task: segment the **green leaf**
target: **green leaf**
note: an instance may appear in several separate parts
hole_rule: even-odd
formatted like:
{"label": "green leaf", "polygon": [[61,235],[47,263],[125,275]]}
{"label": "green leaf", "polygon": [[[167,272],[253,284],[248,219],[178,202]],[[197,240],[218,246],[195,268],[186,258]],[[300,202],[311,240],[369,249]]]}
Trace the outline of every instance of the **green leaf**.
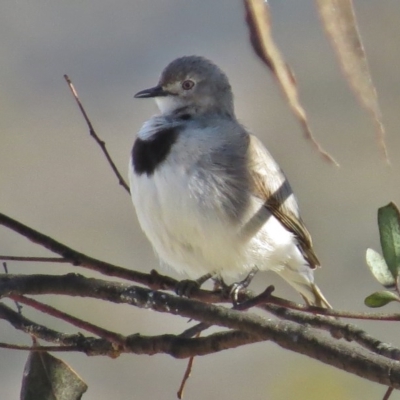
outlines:
{"label": "green leaf", "polygon": [[395,280],[399,274],[400,264],[400,213],[395,204],[391,202],[386,206],[379,208],[378,213],[378,221],[381,245],[384,258]]}
{"label": "green leaf", "polygon": [[366,251],[366,261],[369,268],[371,272],[378,282],[387,288],[394,287],[395,285],[395,280],[386,263],[382,255],[370,248]]}
{"label": "green leaf", "polygon": [[87,389],[87,386],[75,372],[65,363],[61,360],[53,356],[46,352],[38,352],[32,351],[29,356],[25,366],[20,399],[25,400],[79,400]]}
{"label": "green leaf", "polygon": [[394,293],[389,291],[379,291],[381,292],[376,292],[372,294],[365,298],[364,303],[367,306],[372,308],[376,308],[381,307],[391,302],[395,301],[400,302],[400,297]]}

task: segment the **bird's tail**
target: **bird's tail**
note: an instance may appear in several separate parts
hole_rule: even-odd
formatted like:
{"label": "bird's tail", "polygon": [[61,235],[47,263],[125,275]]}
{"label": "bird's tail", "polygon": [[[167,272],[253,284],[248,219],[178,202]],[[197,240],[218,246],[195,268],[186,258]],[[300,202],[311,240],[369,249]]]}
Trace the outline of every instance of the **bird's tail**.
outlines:
{"label": "bird's tail", "polygon": [[312,306],[316,306],[318,307],[332,309],[332,307],[325,297],[322,293],[318,286],[314,282],[313,272],[307,265],[308,271],[294,271],[289,268],[285,268],[277,273],[288,282],[303,298],[307,305]]}
{"label": "bird's tail", "polygon": [[311,283],[306,294],[303,292],[299,292],[303,298],[307,305],[316,306],[318,307],[332,309],[332,307],[323,294],[317,285],[313,283]]}

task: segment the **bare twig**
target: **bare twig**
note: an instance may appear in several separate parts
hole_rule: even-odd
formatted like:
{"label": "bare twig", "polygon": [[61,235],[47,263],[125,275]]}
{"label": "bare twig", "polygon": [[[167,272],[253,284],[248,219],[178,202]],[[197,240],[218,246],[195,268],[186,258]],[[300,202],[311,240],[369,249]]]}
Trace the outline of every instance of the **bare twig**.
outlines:
{"label": "bare twig", "polygon": [[[23,313],[22,312],[22,307],[18,302],[14,300],[15,305],[19,314]],[[1,263],[3,264],[3,268],[6,274],[10,273],[8,271],[7,263],[5,262]]]}
{"label": "bare twig", "polygon": [[118,179],[120,185],[130,194],[130,190],[128,185],[123,178],[121,174],[118,170],[109,153],[107,149],[104,141],[100,139],[96,133],[88,116],[79,98],[77,92],[70,79],[68,75],[64,75],[64,78],[68,84],[72,93],[85,120],[88,126],[90,135],[92,136],[103,152],[106,158],[114,173]]}
{"label": "bare twig", "polygon": [[[256,306],[266,309],[266,307],[262,307],[265,303],[270,298],[271,294],[274,290],[274,286],[270,284],[261,294],[252,297],[249,291],[243,302],[236,305],[231,309],[242,311],[244,311]],[[210,327],[210,325],[205,323],[200,323],[186,330],[179,335],[182,337],[188,337],[186,338],[194,337]],[[302,323],[304,321],[299,321]]]}
{"label": "bare twig", "polygon": [[[189,378],[190,377],[194,361],[195,356],[191,356],[187,364],[184,375],[177,393],[178,400],[183,398],[183,392],[186,385],[186,383]],[[196,339],[197,338],[200,336],[200,332],[196,335]]]}
{"label": "bare twig", "polygon": [[0,342],[0,348],[16,350],[32,351],[41,352],[49,351],[54,352],[77,352],[79,349],[75,346],[36,346],[38,345],[32,346],[27,346],[14,344],[10,344],[2,342]]}
{"label": "bare twig", "polygon": [[13,295],[9,297],[14,300],[34,308],[37,310],[69,323],[77,327],[85,330],[91,333],[118,345],[124,346],[126,338],[121,335],[116,333],[99,327],[86,321],[84,321],[71,315],[61,311],[53,307],[29,298],[19,295]]}
{"label": "bare twig", "polygon": [[266,304],[260,307],[280,318],[311,326],[314,328],[325,330],[331,333],[331,335],[337,339],[342,338],[350,342],[353,341],[357,343],[361,346],[375,353],[393,360],[400,361],[400,349],[397,348],[385,343],[370,335],[358,327],[357,326],[334,319],[317,316],[298,311],[276,306],[271,304]]}
{"label": "bare twig", "polygon": [[393,387],[389,387],[385,393],[385,394],[382,400],[387,400],[389,399],[391,395],[394,390],[394,388]]}
{"label": "bare twig", "polygon": [[16,256],[12,256],[0,255],[0,261],[13,261],[34,262],[49,262],[66,263],[71,262],[61,257],[32,257]]}
{"label": "bare twig", "polygon": [[7,321],[16,329],[46,341],[57,343],[67,346],[73,346],[80,342],[84,337],[82,334],[67,334],[56,331],[52,329],[36,323],[20,314],[4,304],[0,303],[0,318]]}
{"label": "bare twig", "polygon": [[202,332],[210,327],[210,325],[206,323],[201,323],[194,325],[195,326],[189,328],[182,332],[179,336],[181,337],[190,338],[195,337]]}
{"label": "bare twig", "polygon": [[284,307],[285,309],[289,309],[301,311],[311,314],[315,314],[334,317],[343,318],[374,321],[388,321],[393,322],[400,321],[400,313],[380,313],[358,312],[353,312],[328,309],[317,307],[299,304],[294,302],[271,295],[266,301],[266,303],[273,305]]}
{"label": "bare twig", "polygon": [[252,343],[258,342],[263,340],[246,333],[237,331],[222,332],[211,335],[205,338],[193,339],[180,338],[174,335],[164,335],[148,337],[137,334],[128,336],[124,348],[119,348],[117,353],[112,343],[102,338],[86,337],[80,334],[67,334],[56,331],[34,322],[20,315],[4,304],[0,304],[0,318],[6,320],[17,329],[34,336],[40,339],[60,344],[67,349],[74,347],[76,352],[82,352],[88,355],[104,355],[112,357],[118,356],[122,352],[126,353],[145,354],[152,355],[160,353],[168,354],[176,358],[187,358],[193,355],[205,355]]}

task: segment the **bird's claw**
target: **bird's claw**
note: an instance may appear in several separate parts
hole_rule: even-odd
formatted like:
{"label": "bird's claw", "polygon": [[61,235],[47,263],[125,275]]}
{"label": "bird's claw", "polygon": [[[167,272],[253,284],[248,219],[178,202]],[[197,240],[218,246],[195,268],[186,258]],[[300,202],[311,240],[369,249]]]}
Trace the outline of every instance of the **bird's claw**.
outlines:
{"label": "bird's claw", "polygon": [[191,293],[195,290],[199,289],[204,282],[205,282],[212,277],[212,274],[205,274],[196,280],[192,280],[186,279],[187,280],[182,280],[176,285],[175,290],[175,291],[178,296],[185,297],[190,297]]}

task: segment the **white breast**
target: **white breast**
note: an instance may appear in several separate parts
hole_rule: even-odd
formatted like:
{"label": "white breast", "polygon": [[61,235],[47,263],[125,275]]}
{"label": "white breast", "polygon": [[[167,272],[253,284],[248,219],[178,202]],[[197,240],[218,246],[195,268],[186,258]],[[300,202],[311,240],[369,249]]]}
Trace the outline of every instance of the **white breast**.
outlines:
{"label": "white breast", "polygon": [[[240,245],[236,246],[238,237],[237,230],[226,218],[223,211],[209,199],[205,199],[199,194],[204,194],[209,190],[205,187],[209,182],[196,180],[191,173],[190,166],[179,166],[172,162],[167,162],[151,176],[144,174],[137,176],[130,166],[130,181],[132,197],[140,224],[162,261],[174,268],[179,272],[184,272],[191,277],[196,277],[209,272],[218,272],[228,266],[238,275],[243,269]],[[204,184],[204,190],[199,188]]]}
{"label": "white breast", "polygon": [[[235,279],[239,276],[245,274],[255,265],[264,270],[272,269],[278,272],[288,264],[304,264],[304,260],[297,248],[294,237],[264,208],[263,202],[249,194],[248,206],[240,221],[229,218],[223,205],[225,196],[217,179],[213,179],[212,174],[218,174],[218,170],[208,169],[201,174],[195,173],[199,155],[209,154],[210,150],[207,146],[216,141],[213,130],[197,132],[191,128],[190,134],[181,134],[163,164],[150,175],[133,173],[131,161],[129,171],[132,197],[140,224],[162,261],[181,273],[186,273],[189,277],[196,278],[206,273],[220,273],[223,277]],[[247,237],[241,233],[243,226],[261,209],[266,222],[255,232]]]}

